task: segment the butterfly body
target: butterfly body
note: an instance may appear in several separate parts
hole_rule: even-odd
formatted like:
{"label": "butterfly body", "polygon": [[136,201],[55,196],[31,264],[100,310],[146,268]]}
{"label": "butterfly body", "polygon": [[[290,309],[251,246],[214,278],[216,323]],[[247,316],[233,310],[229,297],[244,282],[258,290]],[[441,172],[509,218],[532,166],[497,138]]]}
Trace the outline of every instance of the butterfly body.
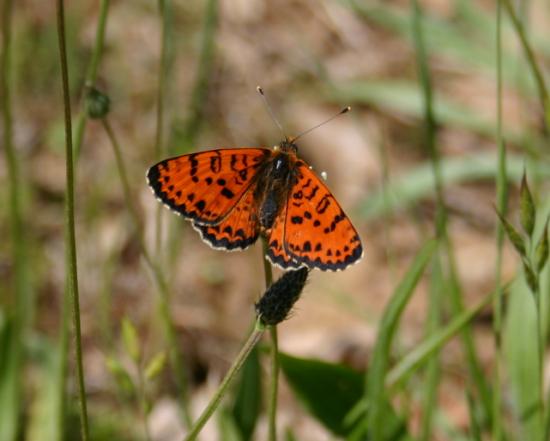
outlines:
{"label": "butterfly body", "polygon": [[340,270],[357,261],[362,255],[362,246],[357,232],[325,185],[306,163],[297,157],[297,145],[286,140],[272,149],[251,148],[219,149],[184,155],[162,161],[150,168],[147,174],[148,182],[156,196],[166,205],[191,221],[205,242],[217,249],[232,250],[245,249],[257,240],[260,235],[266,238],[268,245],[267,256],[271,262],[285,269],[294,269],[302,267],[317,268],[323,270]]}

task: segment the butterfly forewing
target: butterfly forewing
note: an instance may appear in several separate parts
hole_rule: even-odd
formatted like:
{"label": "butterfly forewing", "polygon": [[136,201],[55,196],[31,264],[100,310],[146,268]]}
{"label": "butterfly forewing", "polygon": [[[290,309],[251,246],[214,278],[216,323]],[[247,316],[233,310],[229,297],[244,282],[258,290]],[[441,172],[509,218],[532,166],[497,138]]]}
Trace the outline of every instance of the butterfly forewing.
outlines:
{"label": "butterfly forewing", "polygon": [[158,198],[173,210],[201,225],[216,225],[222,222],[240,202],[242,197],[253,183],[256,175],[264,162],[271,154],[270,149],[250,148],[241,148],[237,149],[220,149],[184,155],[164,160],[151,167],[147,174],[149,184]]}
{"label": "butterfly forewing", "polygon": [[359,260],[362,256],[363,251],[359,236],[352,224],[328,189],[313,171],[303,161],[299,160],[296,165],[298,179],[288,196],[284,230],[284,250],[297,263],[308,267],[334,271],[343,269]]}

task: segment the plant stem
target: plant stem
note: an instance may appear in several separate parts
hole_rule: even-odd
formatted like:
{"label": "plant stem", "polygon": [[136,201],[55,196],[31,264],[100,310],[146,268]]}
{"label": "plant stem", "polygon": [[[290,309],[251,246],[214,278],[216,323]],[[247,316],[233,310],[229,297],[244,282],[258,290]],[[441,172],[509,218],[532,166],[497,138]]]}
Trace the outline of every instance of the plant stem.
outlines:
{"label": "plant stem", "polygon": [[217,408],[227,389],[234,379],[237,373],[244,363],[248,356],[263,334],[264,329],[258,320],[254,329],[233,363],[211,400],[199,418],[194,424],[190,431],[184,439],[186,441],[194,440]]}
{"label": "plant stem", "polygon": [[269,328],[271,340],[271,349],[270,353],[271,361],[271,378],[268,411],[268,441],[276,441],[277,437],[276,417],[277,415],[278,387],[279,369],[280,369],[278,355],[278,339],[277,326],[270,326]]}
{"label": "plant stem", "polygon": [[[440,358],[438,353],[429,359],[426,370],[422,409],[423,413],[419,440],[423,441],[427,441],[433,438],[432,430],[434,410],[437,406],[437,392],[441,375]],[[441,324],[442,306],[442,297],[440,296],[439,287],[444,286],[443,279],[441,257],[441,253],[436,253],[432,259],[432,270],[429,294],[429,308],[426,329],[426,336],[428,337],[436,333]]]}
{"label": "plant stem", "polygon": [[[495,278],[496,292],[493,303],[494,324],[493,326],[495,351],[492,416],[493,426],[493,440],[501,441],[503,434],[501,412],[501,393],[500,364],[502,356],[501,340],[502,336],[502,258],[504,238],[504,230],[501,222],[497,222],[496,239],[497,253],[495,267]],[[507,208],[507,179],[506,152],[502,132],[502,114],[503,110],[502,97],[502,0],[497,0],[496,35],[496,91],[497,113],[496,139],[498,151],[498,168],[496,182],[496,201],[498,212],[506,216]]]}
{"label": "plant stem", "polygon": [[170,350],[170,358],[173,370],[176,377],[180,399],[180,406],[184,423],[188,428],[192,422],[190,411],[187,404],[187,377],[186,372],[181,362],[181,355],[178,344],[175,331],[170,312],[169,303],[169,288],[164,274],[161,268],[152,258],[146,246],[144,239],[139,215],[137,209],[133,203],[130,187],[120,147],[114,132],[107,119],[103,118],[102,123],[112,145],[119,174],[122,183],[124,198],[128,206],[131,221],[133,222],[137,238],[141,253],[147,266],[151,272],[156,284],[159,294],[159,304],[160,312],[165,334]]}
{"label": "plant stem", "polygon": [[[544,419],[545,411],[544,388],[544,345],[543,341],[544,331],[542,317],[542,298],[540,286],[540,282],[537,280],[536,292],[533,293],[534,297],[536,311],[537,331],[537,345],[539,354],[538,361],[539,394],[540,416],[543,418],[541,428],[542,426],[542,433],[544,436]],[[546,441],[546,438],[541,438],[541,441]]]}
{"label": "plant stem", "polygon": [[[436,232],[441,244],[447,255],[448,263],[450,295],[451,305],[455,314],[461,314],[464,310],[462,299],[461,288],[454,255],[454,248],[448,232],[447,210],[445,204],[443,179],[441,169],[440,153],[437,145],[436,132],[437,125],[433,108],[433,91],[423,33],[422,20],[422,10],[417,0],[412,0],[413,14],[413,33],[419,66],[419,73],[424,99],[424,115],[426,127],[426,140],[431,158],[434,178],[437,204]],[[466,326],[462,331],[462,342],[468,367],[472,378],[481,396],[481,401],[486,415],[491,415],[491,402],[487,385],[478,361],[470,328]]]}
{"label": "plant stem", "polygon": [[[270,326],[269,328],[271,340],[271,349],[270,353],[271,369],[271,378],[269,398],[268,409],[268,441],[276,441],[277,437],[276,422],[278,391],[279,365],[278,352],[278,335],[276,326]],[[266,290],[271,285],[273,280],[271,264],[269,262],[265,257],[267,253],[268,244],[266,240],[262,238],[262,256],[264,264],[264,271]]]}
{"label": "plant stem", "polygon": [[87,88],[94,86],[97,79],[99,64],[103,52],[105,32],[110,0],[101,0],[100,6],[98,23],[92,57],[85,76],[84,89],[81,95],[81,108],[79,113],[76,118],[74,145],[74,149],[75,161],[78,161],[81,150],[87,118],[87,113],[84,104],[84,99]]}
{"label": "plant stem", "polygon": [[13,141],[12,90],[11,86],[12,64],[12,32],[13,0],[4,0],[2,6],[2,43],[0,81],[0,90],[3,130],[3,141],[8,179],[9,209],[9,227],[14,276],[10,298],[6,302],[7,310],[6,324],[12,322],[14,331],[10,333],[9,342],[5,342],[8,349],[4,353],[9,356],[9,363],[5,363],[2,381],[0,381],[0,394],[8,397],[9,407],[4,410],[3,426],[0,430],[0,438],[8,440],[15,440],[19,431],[21,403],[22,340],[21,336],[25,325],[24,313],[29,302],[29,293],[26,272],[26,249],[24,237],[20,193],[21,187],[17,157]]}
{"label": "plant stem", "polygon": [[503,5],[506,9],[518,36],[526,56],[529,65],[533,74],[538,91],[538,93],[543,113],[543,119],[546,131],[550,130],[550,103],[549,96],[541,69],[538,64],[534,53],[529,42],[523,25],[520,19],[516,13],[510,0],[501,0]]}
{"label": "plant stem", "polygon": [[[166,87],[166,80],[168,69],[168,49],[170,25],[169,20],[171,13],[171,0],[158,0],[159,10],[161,18],[161,40],[157,91],[156,102],[156,128],[154,152],[155,152],[155,161],[159,161],[164,152],[164,142],[163,138],[164,128],[164,106]],[[164,212],[162,205],[157,205],[155,228],[155,254],[159,259],[162,245],[162,215]]]}
{"label": "plant stem", "polygon": [[57,0],[57,31],[58,35],[64,104],[66,152],[66,194],[65,207],[66,229],[66,248],[67,290],[66,295],[71,295],[73,308],[73,319],[75,331],[75,359],[77,371],[80,408],[81,430],[82,441],[88,441],[89,435],[86,395],[82,357],[80,310],[76,248],[76,241],[74,215],[74,171],[72,137],[71,114],[69,90],[69,82],[66,49],[64,6],[64,0]]}
{"label": "plant stem", "polygon": [[203,120],[203,112],[204,102],[206,97],[212,62],[213,62],[215,49],[214,39],[217,28],[218,20],[218,0],[207,0],[201,42],[201,49],[198,64],[197,76],[194,87],[192,91],[188,117],[183,130],[184,145],[189,145],[194,143]]}
{"label": "plant stem", "polygon": [[138,385],[139,395],[139,405],[143,422],[146,441],[152,441],[148,420],[147,395],[146,396],[145,382],[143,377],[143,373],[142,368],[138,362],[137,366]]}

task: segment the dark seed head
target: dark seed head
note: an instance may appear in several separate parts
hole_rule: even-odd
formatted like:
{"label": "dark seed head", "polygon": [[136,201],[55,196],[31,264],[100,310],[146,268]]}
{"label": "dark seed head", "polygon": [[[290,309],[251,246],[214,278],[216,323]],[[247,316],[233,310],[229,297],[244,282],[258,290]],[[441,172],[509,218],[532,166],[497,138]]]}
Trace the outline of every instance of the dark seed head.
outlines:
{"label": "dark seed head", "polygon": [[268,288],[255,306],[257,314],[264,325],[275,325],[286,319],[295,302],[297,301],[305,285],[309,271],[306,267],[301,269],[288,271]]}

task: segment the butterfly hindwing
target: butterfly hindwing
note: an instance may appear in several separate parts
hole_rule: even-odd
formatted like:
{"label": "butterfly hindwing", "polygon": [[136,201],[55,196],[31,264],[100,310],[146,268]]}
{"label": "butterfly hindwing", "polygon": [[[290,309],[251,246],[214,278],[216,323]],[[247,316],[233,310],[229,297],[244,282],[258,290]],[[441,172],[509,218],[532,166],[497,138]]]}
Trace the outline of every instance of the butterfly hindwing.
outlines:
{"label": "butterfly hindwing", "polygon": [[286,213],[287,208],[286,205],[282,209],[282,211],[275,220],[270,232],[268,239],[268,243],[267,256],[272,264],[276,265],[284,269],[296,269],[303,265],[293,260],[293,258],[285,251],[284,242],[284,236]]}
{"label": "butterfly hindwing", "polygon": [[147,173],[148,182],[157,197],[165,204],[178,213],[200,225],[216,225],[223,221],[238,204],[253,182],[254,178],[264,162],[271,154],[270,149],[254,148],[239,148],[237,149],[220,149],[184,155],[164,160],[151,167]]}
{"label": "butterfly hindwing", "polygon": [[363,251],[359,236],[352,224],[326,186],[304,161],[298,160],[296,164],[297,170],[297,181],[288,195],[284,231],[284,244],[285,252],[294,259],[297,263],[308,267],[334,271],[341,270],[354,263],[362,257]]}
{"label": "butterfly hindwing", "polygon": [[257,211],[253,194],[253,189],[249,189],[241,198],[238,203],[232,210],[228,216],[218,225],[201,225],[195,222],[193,224],[194,228],[199,231],[203,240],[209,244],[214,248],[219,249],[232,250],[245,249],[256,241],[259,235],[260,228],[256,215]]}

